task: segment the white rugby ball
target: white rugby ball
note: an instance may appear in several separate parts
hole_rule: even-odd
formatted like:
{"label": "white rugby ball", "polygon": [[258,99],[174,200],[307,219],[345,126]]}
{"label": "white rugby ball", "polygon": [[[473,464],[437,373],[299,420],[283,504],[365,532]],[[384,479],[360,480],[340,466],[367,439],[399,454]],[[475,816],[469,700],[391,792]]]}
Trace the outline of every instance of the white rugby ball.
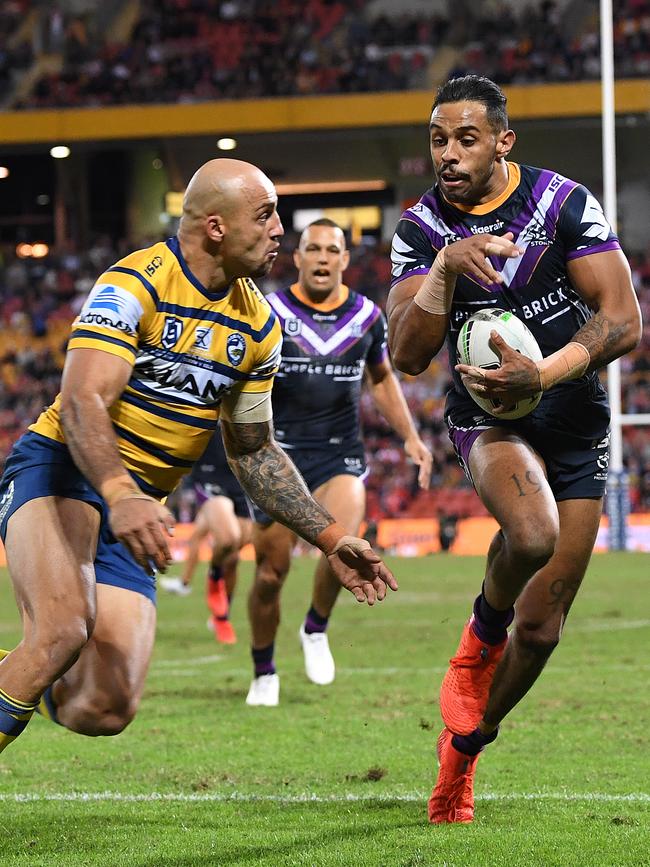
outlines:
{"label": "white rugby ball", "polygon": [[[486,308],[473,315],[462,325],[457,341],[458,363],[494,370],[500,366],[499,356],[490,347],[490,334],[494,329],[514,349],[534,361],[540,361],[543,356],[536,339],[524,323],[511,312],[496,308]],[[531,412],[538,404],[542,396],[541,391],[534,395],[520,400],[508,411],[498,414],[499,418],[511,420],[521,418]],[[468,393],[479,406],[490,414],[495,415],[494,410],[501,405],[499,401],[480,397],[473,390],[467,389]]]}

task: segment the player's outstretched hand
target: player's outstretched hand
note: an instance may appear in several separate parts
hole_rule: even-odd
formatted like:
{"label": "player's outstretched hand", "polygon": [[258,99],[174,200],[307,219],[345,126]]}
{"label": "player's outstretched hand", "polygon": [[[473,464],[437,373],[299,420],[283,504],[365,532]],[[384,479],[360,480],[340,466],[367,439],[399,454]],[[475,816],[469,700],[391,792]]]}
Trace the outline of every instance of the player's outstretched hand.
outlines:
{"label": "player's outstretched hand", "polygon": [[175,523],[173,515],[163,504],[143,494],[123,498],[114,503],[109,512],[109,525],[115,537],[126,546],[138,563],[149,573],[153,565],[159,571],[164,572],[172,560],[171,554],[166,537],[172,535]]}
{"label": "player's outstretched hand", "polygon": [[496,330],[492,330],[490,337],[490,346],[500,358],[500,366],[495,369],[486,369],[470,365],[459,364],[454,367],[461,375],[464,384],[482,398],[498,400],[503,404],[502,411],[508,408],[508,405],[520,399],[534,395],[541,390],[540,374],[536,363],[511,347]]}
{"label": "player's outstretched hand", "polygon": [[341,538],[334,549],[327,557],[330,567],[343,587],[352,592],[357,601],[372,606],[375,602],[385,599],[387,587],[394,591],[398,589],[397,581],[378,555],[373,551],[369,543],[363,539],[346,535]]}
{"label": "player's outstretched hand", "polygon": [[517,258],[524,251],[513,243],[514,233],[508,232],[502,236],[490,235],[477,235],[454,242],[445,247],[444,261],[446,270],[455,274],[466,274],[483,283],[492,284],[503,284],[503,277],[494,269],[487,256],[495,256],[506,258]]}
{"label": "player's outstretched hand", "polygon": [[419,436],[415,435],[406,440],[404,446],[407,456],[419,467],[418,478],[418,484],[421,489],[428,489],[430,485],[431,474],[432,470],[432,454]]}

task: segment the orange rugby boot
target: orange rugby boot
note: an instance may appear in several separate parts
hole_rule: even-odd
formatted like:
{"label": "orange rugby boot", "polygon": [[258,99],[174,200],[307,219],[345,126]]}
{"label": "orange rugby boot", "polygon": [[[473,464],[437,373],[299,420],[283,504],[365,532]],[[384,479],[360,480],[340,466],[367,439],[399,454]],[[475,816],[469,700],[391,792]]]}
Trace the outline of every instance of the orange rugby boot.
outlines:
{"label": "orange rugby boot", "polygon": [[450,664],[442,683],[440,693],[440,706],[442,718],[447,728],[453,733],[467,735],[475,730],[482,718],[487,704],[490,688],[496,667],[505,649],[507,638],[497,645],[488,645],[481,641],[474,632],[472,626],[474,619],[473,615],[464,628],[456,655],[450,660]]}
{"label": "orange rugby boot", "polygon": [[237,640],[235,632],[230,620],[227,619],[213,618],[214,632],[216,640],[220,643],[225,644],[235,644]]}
{"label": "orange rugby boot", "polygon": [[469,756],[459,752],[452,745],[452,732],[445,728],[438,737],[437,750],[439,766],[438,778],[428,802],[428,813],[429,821],[434,824],[453,823],[472,823],[474,816],[474,795],[473,791],[475,770],[480,754]]}
{"label": "orange rugby boot", "polygon": [[226,590],[225,580],[222,577],[216,580],[208,577],[207,584],[207,606],[214,617],[227,617],[229,609],[229,602]]}

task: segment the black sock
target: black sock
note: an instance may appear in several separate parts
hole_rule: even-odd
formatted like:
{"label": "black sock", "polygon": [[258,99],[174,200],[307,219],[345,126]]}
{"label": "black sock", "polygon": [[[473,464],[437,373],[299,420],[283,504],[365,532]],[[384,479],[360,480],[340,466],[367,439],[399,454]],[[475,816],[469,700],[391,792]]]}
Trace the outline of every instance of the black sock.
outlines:
{"label": "black sock", "polygon": [[221,565],[217,565],[211,562],[208,573],[208,578],[210,581],[217,582],[222,579],[222,569]]}
{"label": "black sock", "polygon": [[478,727],[468,735],[462,735],[454,734],[452,738],[452,746],[458,751],[466,755],[474,756],[481,752],[484,746],[494,741],[497,736],[499,731],[498,727],[491,734],[484,734]]}
{"label": "black sock", "polygon": [[492,607],[487,601],[484,594],[484,583],[481,593],[475,600],[473,609],[474,617],[473,629],[478,638],[487,644],[492,645],[500,644],[507,636],[507,627],[511,624],[514,617],[514,610],[512,606],[503,612]]}
{"label": "black sock", "polygon": [[317,612],[312,604],[307,614],[304,623],[304,629],[307,634],[318,632],[323,632],[326,630],[329,618],[328,617],[324,617]]}
{"label": "black sock", "polygon": [[274,653],[274,641],[266,647],[258,649],[253,648],[251,649],[254,665],[255,678],[262,675],[273,674],[276,672],[273,659]]}

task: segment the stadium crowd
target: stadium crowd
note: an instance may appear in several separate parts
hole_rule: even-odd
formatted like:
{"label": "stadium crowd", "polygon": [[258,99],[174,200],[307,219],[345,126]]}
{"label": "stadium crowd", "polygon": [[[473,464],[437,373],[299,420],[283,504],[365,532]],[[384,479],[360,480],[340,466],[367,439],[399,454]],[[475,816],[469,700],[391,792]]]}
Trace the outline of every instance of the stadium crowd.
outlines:
{"label": "stadium crowd", "polygon": [[[575,33],[568,32],[557,4],[549,0],[535,4],[520,4],[520,14],[516,16],[507,4],[476,4],[476,15],[464,19],[465,31],[463,35],[464,51],[456,66],[449,71],[449,78],[472,72],[487,76],[502,85],[515,84],[595,80],[600,77],[600,43],[598,18],[594,4],[593,17]],[[614,0],[614,46],[616,74],[620,79],[650,75],[650,3],[646,0]]]}
{"label": "stadium crowd", "polygon": [[[102,236],[82,253],[71,245],[40,259],[17,257],[14,250],[7,247],[1,251],[0,268],[0,467],[16,437],[32,422],[57,391],[69,324],[78,312],[97,275],[135,245],[125,242],[115,245]],[[450,381],[444,352],[432,364],[426,377],[404,378],[403,391],[434,459],[431,491],[417,491],[416,468],[408,463],[397,440],[367,394],[362,402],[364,434],[370,469],[368,484],[368,518],[375,521],[384,517],[483,514],[482,507],[458,465],[449,443],[443,418],[444,396]],[[645,322],[643,340],[637,350],[622,359],[624,412],[650,413],[650,257],[631,256],[632,271]],[[345,274],[346,283],[384,306],[389,282],[389,254],[382,244],[364,243],[352,249],[351,263]],[[630,480],[632,507],[634,511],[650,511],[650,426],[625,428],[624,453]],[[266,292],[290,284],[296,278],[291,253],[298,237],[289,232],[271,276],[262,285]]]}
{"label": "stadium crowd", "polygon": [[[8,52],[6,30],[31,4],[25,0],[14,0],[4,5],[15,11],[4,28],[0,25],[0,89],[8,85],[9,63],[28,65],[34,55],[58,53],[62,56],[61,68],[43,72],[30,95],[16,100],[16,108],[168,102],[413,89],[430,86],[429,67],[441,45],[456,46],[452,69],[437,69],[437,75],[479,72],[502,84],[596,79],[599,75],[599,39],[596,15],[568,28],[564,13],[553,0],[540,0],[510,5],[504,2],[462,3],[461,14],[452,19],[440,14],[403,13],[389,16],[373,11],[374,5],[357,0],[193,0],[141,0],[140,13],[129,36],[117,41],[106,28],[96,27],[96,16],[64,15],[58,4],[42,4],[38,25]],[[650,75],[650,0],[615,0],[615,62],[619,78]]]}

